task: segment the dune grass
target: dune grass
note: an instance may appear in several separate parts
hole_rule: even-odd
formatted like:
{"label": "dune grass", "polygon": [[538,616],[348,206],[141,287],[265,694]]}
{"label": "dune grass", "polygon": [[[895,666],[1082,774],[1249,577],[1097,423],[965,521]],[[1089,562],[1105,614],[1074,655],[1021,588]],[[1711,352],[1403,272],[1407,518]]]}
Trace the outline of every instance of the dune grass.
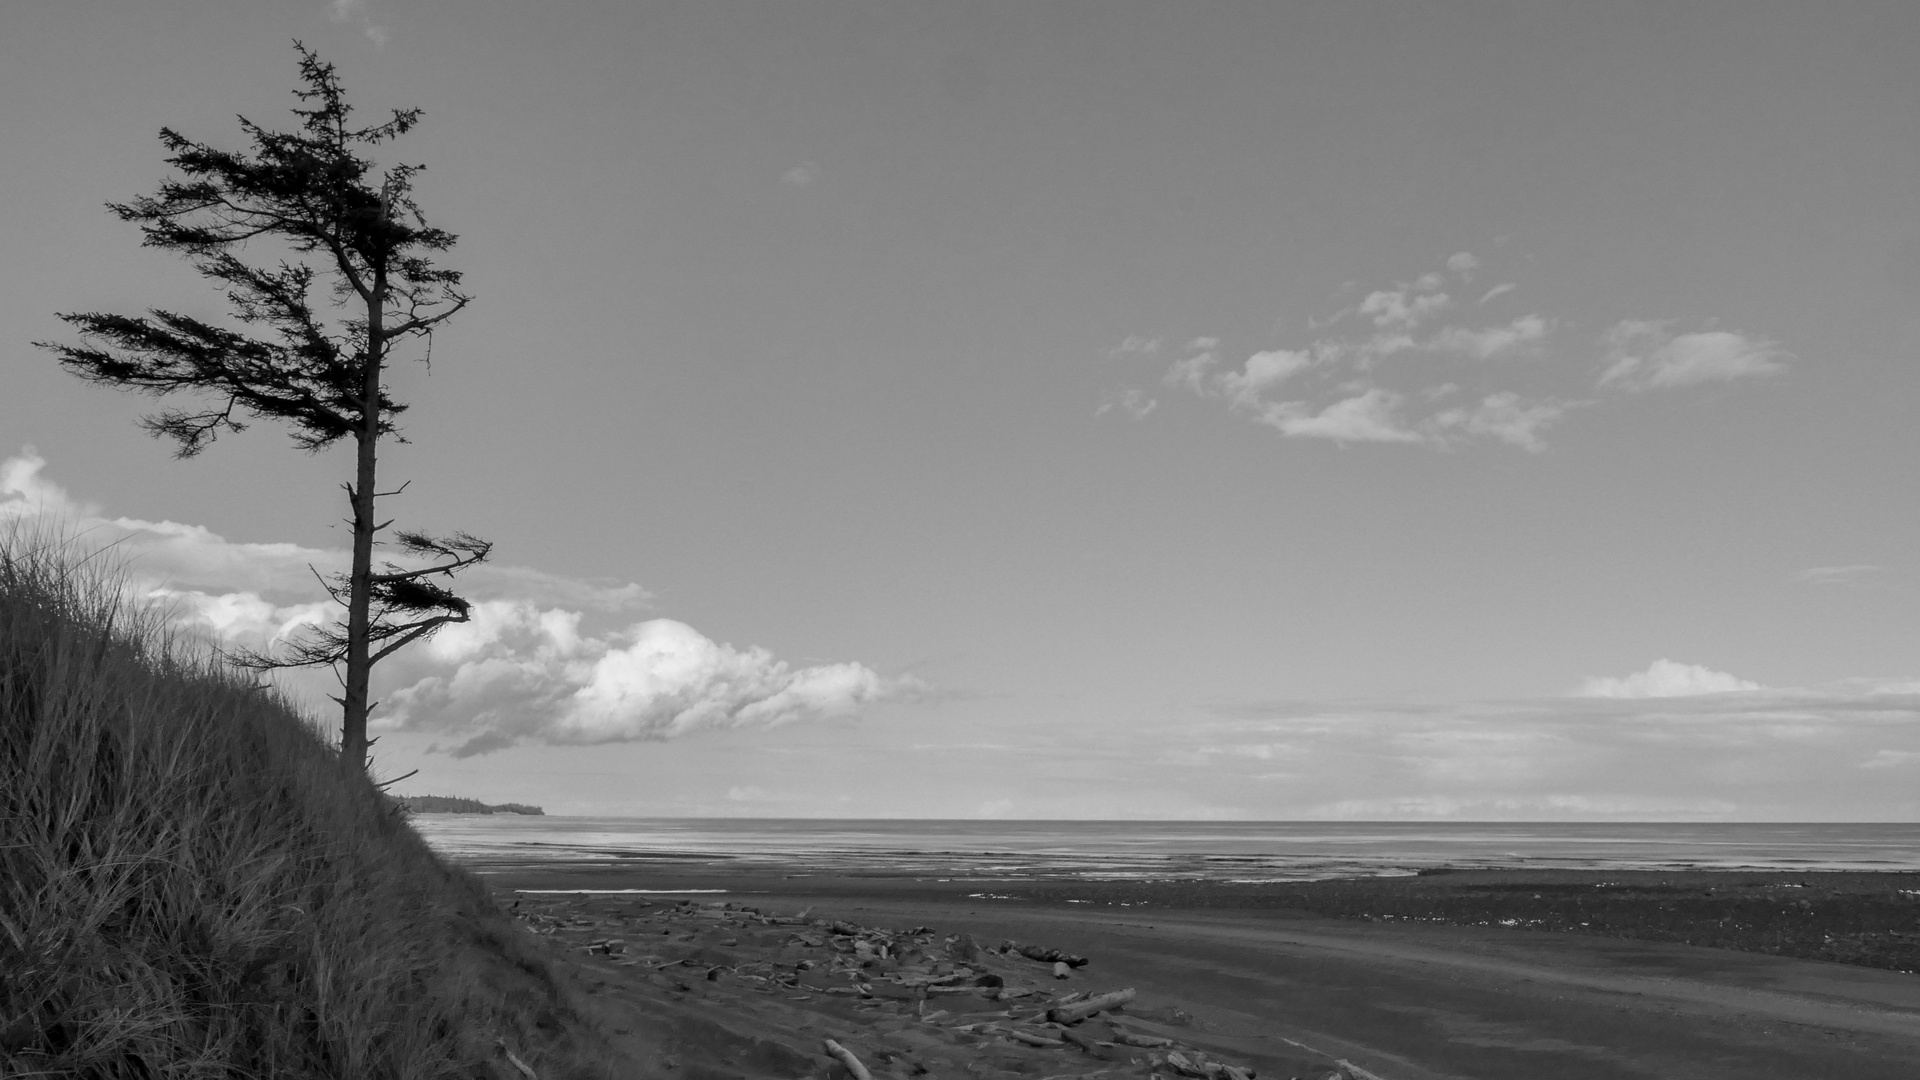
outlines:
{"label": "dune grass", "polygon": [[112,574],[68,545],[16,533],[0,536],[0,1076],[429,1078],[510,1075],[501,1042],[550,1078],[607,1072],[537,946],[499,914],[477,881],[437,860],[367,777],[342,766],[321,735],[288,702],[171,633],[163,614],[129,601]]}

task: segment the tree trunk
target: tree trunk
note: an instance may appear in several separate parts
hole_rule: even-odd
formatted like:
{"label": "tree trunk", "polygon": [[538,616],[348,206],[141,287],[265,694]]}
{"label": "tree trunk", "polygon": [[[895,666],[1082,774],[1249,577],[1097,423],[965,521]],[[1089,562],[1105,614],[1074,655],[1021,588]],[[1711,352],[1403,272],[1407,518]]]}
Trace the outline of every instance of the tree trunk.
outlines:
{"label": "tree trunk", "polygon": [[357,472],[351,495],[354,528],[349,589],[348,643],[341,744],[341,757],[363,772],[367,764],[368,742],[366,731],[369,710],[372,550],[375,537],[376,450],[380,431],[380,390],[384,346],[383,333],[385,265],[375,264],[371,299],[368,303],[366,357],[361,406],[361,428],[356,434]]}

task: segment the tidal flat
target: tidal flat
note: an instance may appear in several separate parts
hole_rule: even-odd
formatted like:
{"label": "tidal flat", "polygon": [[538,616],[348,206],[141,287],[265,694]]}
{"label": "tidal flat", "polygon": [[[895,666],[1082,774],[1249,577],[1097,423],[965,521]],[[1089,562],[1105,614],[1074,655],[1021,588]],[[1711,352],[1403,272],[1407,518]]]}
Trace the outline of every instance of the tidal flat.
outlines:
{"label": "tidal flat", "polygon": [[[922,931],[921,962],[961,935],[984,947],[1034,942],[1088,959],[1063,979],[1018,955],[994,960],[1026,971],[1040,998],[1136,990],[1134,1031],[1176,1039],[1211,1060],[1269,1077],[1324,1076],[1331,1069],[1397,1080],[1644,1077],[1909,1079],[1920,1056],[1920,979],[1909,960],[1920,923],[1920,874],[1661,871],[1475,870],[1314,882],[952,880],[902,875],[646,860],[645,865],[501,867],[483,873],[502,903],[540,916],[599,996],[677,1068],[693,1062],[734,1076],[774,1075],[747,1062],[748,1044],[699,1033],[706,1021],[771,1040],[818,1062],[823,1039],[833,1038],[883,1074],[909,1077],[969,1060],[1013,1077],[1177,1075],[1137,1047],[1099,1056],[1070,1041],[1035,1047],[995,1030],[1038,1017],[1031,1000],[967,999],[978,1018],[942,1003],[863,994],[851,937],[837,964],[852,990],[835,996],[749,980],[805,977],[794,937],[827,926]],[[805,924],[704,942],[674,930],[630,933],[666,909],[722,911],[725,903]],[[871,955],[867,984],[899,978]],[[652,939],[696,956],[697,980],[679,957]],[[810,1016],[765,1017],[769,1002]],[[621,938],[621,954],[588,951]],[[658,957],[643,968],[633,950]]]}

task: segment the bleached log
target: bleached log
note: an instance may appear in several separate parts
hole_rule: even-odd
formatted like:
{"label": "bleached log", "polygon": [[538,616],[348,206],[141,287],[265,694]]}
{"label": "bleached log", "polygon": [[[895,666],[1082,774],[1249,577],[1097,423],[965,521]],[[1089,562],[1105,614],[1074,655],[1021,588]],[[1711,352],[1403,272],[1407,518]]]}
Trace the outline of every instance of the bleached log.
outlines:
{"label": "bleached log", "polygon": [[1019,1042],[1036,1047],[1059,1048],[1068,1045],[1064,1041],[1016,1029],[1000,1029],[1000,1033]]}
{"label": "bleached log", "polygon": [[1109,993],[1097,995],[1075,1003],[1053,1007],[1048,1010],[1048,1019],[1053,1022],[1064,1024],[1076,1023],[1102,1011],[1123,1005],[1135,999],[1135,992],[1131,987]]}
{"label": "bleached log", "polygon": [[833,1039],[824,1039],[824,1047],[827,1053],[841,1062],[848,1070],[855,1080],[873,1080],[872,1075],[865,1065],[848,1049]]}

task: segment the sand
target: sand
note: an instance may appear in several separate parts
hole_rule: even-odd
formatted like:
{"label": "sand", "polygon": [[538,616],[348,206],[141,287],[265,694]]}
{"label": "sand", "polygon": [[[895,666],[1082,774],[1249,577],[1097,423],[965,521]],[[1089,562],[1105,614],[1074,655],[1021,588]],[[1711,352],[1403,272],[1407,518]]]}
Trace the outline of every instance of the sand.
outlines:
{"label": "sand", "polygon": [[[848,1075],[822,1052],[828,1037],[852,1050],[877,1076],[1175,1077],[1164,1047],[1098,1046],[1121,1037],[1169,1038],[1204,1073],[1204,1059],[1253,1071],[1264,1080],[1346,1074],[1387,1080],[1656,1077],[1911,1079],[1920,1075],[1920,976],[1892,968],[1920,910],[1916,875],[1708,875],[1683,878],[1553,871],[1287,886],[949,881],[786,874],[776,869],[665,863],[614,868],[492,868],[488,880],[564,953],[651,1074],[705,1080],[752,1076]],[[1657,940],[1715,925],[1725,943],[1753,924],[1751,947],[1825,941],[1816,920],[1836,920],[1856,958],[1867,947],[1887,968]],[[1026,1045],[1007,1029],[1049,1038],[1041,1010],[1049,997],[1133,988],[1136,1001],[1073,1027],[1095,1048]],[[1012,939],[1088,958],[1058,980],[1049,964],[988,951],[959,962],[949,940],[964,933],[988,949]],[[922,991],[911,984],[955,972],[996,976],[1025,995],[1003,999],[986,990]],[[856,936],[834,935],[832,922],[889,930],[855,955]],[[1600,933],[1529,929],[1598,912]],[[724,889],[724,893],[588,894],[565,889]],[[1796,927],[1790,935],[1760,917],[1777,907]],[[1589,909],[1567,900],[1579,888],[1599,897]],[[849,968],[844,989],[830,993],[832,969]],[[890,943],[892,958],[873,957],[874,943]],[[619,951],[587,950],[614,937]]]}

